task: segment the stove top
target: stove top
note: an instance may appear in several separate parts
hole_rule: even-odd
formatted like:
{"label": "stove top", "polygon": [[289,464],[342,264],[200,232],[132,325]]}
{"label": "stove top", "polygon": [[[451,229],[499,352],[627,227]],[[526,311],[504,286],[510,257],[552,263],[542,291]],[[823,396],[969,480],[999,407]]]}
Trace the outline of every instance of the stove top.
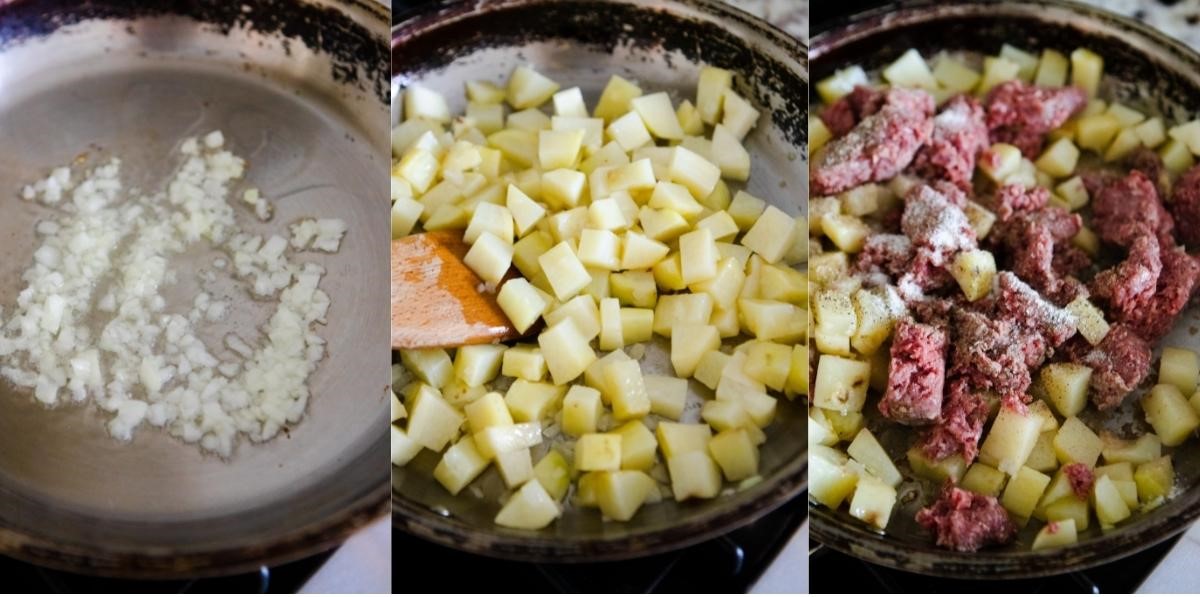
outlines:
{"label": "stove top", "polygon": [[1013,580],[961,580],[932,577],[906,572],[871,564],[828,548],[817,546],[816,541],[810,556],[810,567],[820,569],[822,573],[811,575],[810,588],[811,593],[961,593],[997,593],[1020,594],[1049,593],[1104,593],[1133,594],[1180,539],[1176,536],[1155,546],[1112,563],[1076,572],[1042,578]]}
{"label": "stove top", "polygon": [[330,551],[287,564],[271,567],[262,567],[256,572],[219,577],[170,581],[142,581],[105,578],[63,572],[7,558],[0,557],[0,576],[5,593],[105,593],[110,594],[133,593],[296,593],[334,552]]}
{"label": "stove top", "polygon": [[[576,564],[538,564],[514,562],[469,554],[430,543],[398,531],[393,531],[393,593],[545,593],[549,592],[622,593],[744,593],[750,588],[798,529],[807,515],[807,494],[802,494],[756,522],[717,538],[682,550],[625,561]],[[470,574],[450,578],[405,573],[412,570],[434,569],[471,570]]]}

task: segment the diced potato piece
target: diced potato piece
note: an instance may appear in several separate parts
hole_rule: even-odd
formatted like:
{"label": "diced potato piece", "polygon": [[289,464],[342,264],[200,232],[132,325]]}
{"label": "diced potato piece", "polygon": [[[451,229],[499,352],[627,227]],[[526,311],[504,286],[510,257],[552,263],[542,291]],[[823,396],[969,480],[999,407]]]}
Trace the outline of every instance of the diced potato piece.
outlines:
{"label": "diced potato piece", "polygon": [[648,131],[642,118],[637,112],[631,111],[613,121],[606,129],[607,136],[618,143],[626,152],[632,151],[647,144],[652,143],[653,139]]}
{"label": "diced potato piece", "polygon": [[898,486],[903,478],[887,453],[875,437],[868,429],[864,428],[857,435],[846,451],[849,455],[864,466],[874,477],[891,486]]}
{"label": "diced potato piece", "polygon": [[631,100],[642,95],[642,90],[636,85],[618,76],[613,75],[602,92],[593,114],[595,117],[610,121],[628,112],[631,107]]}
{"label": "diced potato piece", "polygon": [[769,263],[775,263],[781,260],[793,242],[796,231],[795,222],[793,218],[774,206],[766,206],[753,225],[741,240],[741,244],[751,249]]}
{"label": "diced potato piece", "polygon": [[522,333],[529,329],[543,314],[547,305],[535,288],[525,278],[514,278],[504,283],[496,301],[517,330]]}
{"label": "diced potato piece", "polygon": [[537,160],[537,133],[521,129],[507,128],[487,136],[488,145],[499,150],[508,161],[520,168],[530,168]]}
{"label": "diced potato piece", "polygon": [[1032,545],[1033,550],[1053,549],[1075,544],[1077,540],[1077,533],[1075,519],[1068,519],[1062,520],[1053,520],[1047,523],[1037,534]]}
{"label": "diced potato piece", "polygon": [[1189,169],[1195,164],[1195,160],[1191,151],[1186,144],[1176,139],[1170,139],[1158,149],[1159,156],[1162,158],[1166,170],[1173,176],[1177,176]]}
{"label": "diced potato piece", "polygon": [[1106,113],[1101,113],[1088,116],[1083,116],[1078,119],[1076,126],[1076,142],[1080,148],[1087,149],[1102,154],[1120,130],[1120,123],[1113,115]]}
{"label": "diced potato piece", "polygon": [[559,452],[551,449],[533,468],[533,475],[555,501],[561,501],[568,491],[571,482],[570,467],[565,457]]}
{"label": "diced potato piece", "polygon": [[1099,253],[1100,243],[1099,238],[1089,227],[1083,226],[1080,230],[1072,239],[1072,245],[1082,250],[1090,256],[1094,257]]}
{"label": "diced potato piece", "polygon": [[984,58],[983,64],[984,68],[982,78],[977,89],[978,95],[986,95],[992,88],[1001,83],[1018,78],[1020,65],[1003,58],[989,56]]}
{"label": "diced potato piece", "polygon": [[809,457],[809,496],[817,502],[835,510],[854,491],[858,481],[858,474],[849,464],[846,455],[836,450],[822,446],[811,446]]}
{"label": "diced potato piece", "polygon": [[652,339],[654,311],[650,309],[630,308],[620,308],[620,319],[622,331],[622,337],[626,345],[646,342]]}
{"label": "diced potato piece", "polygon": [[1053,447],[1053,439],[1057,432],[1057,429],[1050,431],[1043,431],[1040,435],[1024,465],[1040,472],[1051,472],[1057,470],[1059,466],[1058,460]]}
{"label": "diced potato piece", "polygon": [[1006,481],[1006,475],[994,468],[984,464],[977,462],[969,466],[959,485],[964,489],[986,496],[998,497]]}
{"label": "diced potato piece", "polygon": [[559,505],[542,486],[538,480],[534,479],[529,481],[513,494],[501,509],[494,520],[497,525],[511,528],[533,530],[544,528],[561,515],[561,510]]}
{"label": "diced potato piece", "polygon": [[671,335],[671,360],[674,371],[678,377],[685,378],[692,376],[701,358],[706,352],[718,349],[721,343],[719,334],[716,328],[710,325],[682,324],[673,327]]}
{"label": "diced potato piece", "polygon": [[674,328],[680,325],[707,325],[711,318],[713,310],[713,302],[710,295],[703,293],[699,294],[686,294],[664,295],[660,297],[656,305],[654,315],[654,333],[666,337],[670,337]]}
{"label": "diced potato piece", "polygon": [[1091,345],[1097,345],[1107,334],[1110,326],[1104,318],[1103,312],[1086,298],[1081,295],[1069,303],[1065,308],[1075,317],[1079,332]]}
{"label": "diced potato piece", "polygon": [[1066,138],[1061,138],[1056,141],[1046,148],[1035,163],[1040,170],[1056,178],[1061,178],[1069,176],[1074,172],[1079,156],[1079,150],[1071,140]]}
{"label": "diced potato piece", "polygon": [[665,91],[652,94],[640,96],[631,100],[630,104],[632,108],[642,120],[646,128],[656,137],[661,139],[676,140],[682,139],[684,134],[677,118],[669,96]]}
{"label": "diced potato piece", "polygon": [[578,87],[574,87],[555,93],[552,97],[555,114],[559,116],[585,118],[589,115],[584,103],[582,92]]}
{"label": "diced potato piece", "polygon": [[942,87],[962,93],[971,91],[978,83],[981,77],[979,73],[943,53],[939,58],[932,72],[932,76]]}
{"label": "diced potato piece", "polygon": [[717,262],[718,254],[711,230],[707,229],[700,229],[683,235],[679,239],[681,266],[681,272],[684,283],[689,285],[707,281],[715,277],[717,273]]}
{"label": "diced potato piece", "polygon": [[1155,386],[1147,396],[1143,397],[1141,404],[1146,415],[1146,419],[1154,429],[1164,446],[1177,446],[1187,439],[1200,425],[1200,416],[1188,403],[1178,388],[1172,385],[1159,384]]}
{"label": "diced potato piece", "polygon": [[562,425],[563,432],[569,435],[577,437],[587,434],[597,432],[599,428],[599,422],[604,412],[600,391],[589,387],[576,385],[570,388],[563,400]]}
{"label": "diced potato piece", "polygon": [[391,428],[390,452],[391,454],[391,463],[396,466],[404,466],[416,456],[422,450],[422,445],[417,443],[411,439],[405,431],[394,425]]}
{"label": "diced potato piece", "polygon": [[813,396],[813,404],[817,407],[844,413],[861,411],[865,401],[870,371],[870,363],[827,354],[821,356],[818,365]]}
{"label": "diced potato piece", "polygon": [[930,90],[937,88],[937,82],[922,56],[914,49],[910,49],[905,52],[895,61],[883,69],[882,77],[894,86],[903,87],[920,88]]}
{"label": "diced potato piece", "polygon": [[539,130],[538,148],[539,164],[543,170],[552,170],[562,168],[572,168],[577,163],[584,136],[584,131],[576,129],[567,131]]}
{"label": "diced potato piece", "polygon": [[576,443],[575,450],[575,470],[582,471],[615,471],[621,468],[621,453],[622,441],[621,436],[615,433],[590,433],[580,436]]}
{"label": "diced potato piece", "polygon": [[1167,346],[1162,349],[1159,371],[1159,383],[1175,385],[1183,395],[1189,396],[1195,393],[1197,386],[1197,380],[1200,375],[1200,356],[1195,352],[1185,348]]}
{"label": "diced potato piece", "polygon": [[989,147],[979,161],[979,169],[992,180],[998,183],[1002,183],[1020,167],[1022,155],[1019,149],[1009,144],[1001,143],[995,143]]}
{"label": "diced potato piece", "polygon": [[858,85],[868,86],[870,83],[864,70],[857,64],[844,69],[838,70],[831,76],[817,83],[817,90],[822,102],[828,105],[845,95],[849,94]]}
{"label": "diced potato piece", "polygon": [[620,269],[627,270],[652,268],[662,261],[670,251],[669,247],[661,242],[652,239],[631,230],[625,233],[623,251]]}
{"label": "diced potato piece", "polygon": [[1173,488],[1175,477],[1173,465],[1170,456],[1163,456],[1139,465],[1136,470],[1133,477],[1136,484],[1139,500],[1144,504],[1148,504],[1160,499],[1168,498]]}
{"label": "diced potato piece", "polygon": [[993,255],[988,251],[980,249],[958,252],[950,269],[952,275],[958,283],[964,294],[969,301],[975,301],[987,295],[991,292],[996,271],[996,265]]}
{"label": "diced potato piece", "polygon": [[593,489],[596,503],[606,518],[618,521],[629,521],[647,500],[653,490],[657,488],[654,480],[644,472],[621,470],[595,473]]}
{"label": "diced potato piece", "polygon": [[682,416],[686,403],[688,388],[687,380],[669,376],[657,375],[644,375],[644,382],[647,395],[649,399],[652,413],[671,419],[677,420]]}
{"label": "diced potato piece", "polygon": [[530,449],[526,448],[518,450],[495,455],[496,467],[506,487],[511,488],[517,487],[530,480],[535,478]]}
{"label": "diced potato piece", "polygon": [[1083,183],[1082,178],[1077,175],[1055,186],[1055,193],[1065,201],[1071,211],[1077,210],[1086,205],[1089,199],[1088,193]]}
{"label": "diced potato piece", "polygon": [[1149,148],[1156,148],[1166,141],[1166,131],[1162,119],[1158,117],[1154,117],[1139,124],[1133,127],[1133,129],[1141,144]]}
{"label": "diced potato piece", "polygon": [[708,444],[712,437],[712,432],[709,426],[705,424],[696,424],[676,423],[663,421],[659,423],[655,431],[660,450],[667,459],[690,452],[699,451],[703,452],[707,450]]}
{"label": "diced potato piece", "polygon": [[654,435],[641,421],[633,420],[609,432],[618,435],[621,439],[621,470],[648,470],[653,467],[656,459],[657,442]]}
{"label": "diced potato piece", "polygon": [[[909,465],[915,475],[919,477],[941,483],[948,479],[952,480],[957,483],[965,473],[967,465],[961,454],[953,454],[941,460],[932,460],[924,454],[919,446],[913,446],[906,454]],[[811,478],[810,480],[810,492],[811,490]]]}
{"label": "diced potato piece", "polygon": [[1108,476],[1115,481],[1133,481],[1134,469],[1132,464],[1128,462],[1122,462],[1094,468],[1094,474],[1096,477],[1103,476]]}
{"label": "diced potato piece", "polygon": [[746,357],[743,371],[752,378],[777,391],[782,391],[786,385],[791,366],[792,350],[790,346],[772,342],[754,342],[746,352]]}
{"label": "diced potato piece", "polygon": [[516,380],[509,388],[505,396],[505,401],[514,420],[518,422],[540,421],[548,417],[556,410],[566,390],[564,386],[545,383]]}
{"label": "diced potato piece", "polygon": [[1065,417],[1072,417],[1082,411],[1087,404],[1088,390],[1092,373],[1091,368],[1079,363],[1052,363],[1044,367],[1039,373],[1040,385],[1045,389],[1048,401],[1053,405],[1058,413]]}
{"label": "diced potato piece", "polygon": [[405,118],[409,120],[420,119],[446,123],[451,120],[448,104],[443,96],[435,91],[418,84],[413,84],[404,92],[404,106]]}
{"label": "diced potato piece", "polygon": [[1097,479],[1093,488],[1093,500],[1095,504],[1096,514],[1103,528],[1110,528],[1129,517],[1132,513],[1114,483],[1109,477],[1105,476]]}
{"label": "diced potato piece", "polygon": [[1094,467],[1104,446],[1099,437],[1078,418],[1071,416],[1062,425],[1054,439],[1053,443],[1057,457],[1062,464],[1081,463],[1090,467]]}
{"label": "diced potato piece", "polygon": [[832,214],[824,217],[822,227],[825,234],[839,250],[852,254],[861,251],[866,238],[871,232],[870,228],[858,217],[842,214]]}
{"label": "diced potato piece", "polygon": [[552,120],[547,115],[537,108],[530,108],[523,110],[515,111],[508,115],[506,125],[508,129],[517,129],[530,132],[536,135],[540,131],[550,129]]}
{"label": "diced potato piece", "polygon": [[564,241],[555,246],[538,258],[538,262],[549,281],[559,301],[565,301],[574,296],[591,282],[591,278],[583,264],[576,255],[570,244]]}
{"label": "diced potato piece", "polygon": [[639,362],[631,360],[616,360],[605,365],[602,372],[606,386],[611,391],[610,400],[612,405],[614,418],[619,421],[627,420],[644,416],[650,412],[650,402],[647,395]]}
{"label": "diced potato piece", "polygon": [[1124,158],[1141,145],[1140,139],[1138,137],[1136,131],[1132,128],[1125,128],[1120,131],[1107,148],[1104,153],[1103,159],[1108,162],[1113,162]]}
{"label": "diced potato piece", "polygon": [[[1077,530],[1082,531],[1087,529],[1090,524],[1090,513],[1089,500],[1081,499],[1071,493],[1044,506],[1039,506],[1041,517],[1045,520],[1070,520],[1074,522]],[[1039,514],[1036,510],[1035,517]]]}
{"label": "diced potato piece", "polygon": [[489,103],[499,103],[504,101],[506,93],[504,89],[491,82],[479,80],[481,81],[468,81],[465,85],[467,98],[472,102]]}
{"label": "diced potato piece", "polygon": [[556,384],[566,384],[580,375],[596,358],[595,353],[589,345],[589,340],[581,333],[573,320],[567,319],[553,325],[539,335],[538,341],[552,378]]}
{"label": "diced potato piece", "polygon": [[516,68],[510,77],[508,84],[506,98],[508,102],[514,109],[521,110],[537,107],[549,100],[560,88],[559,84],[555,82],[527,66],[521,66]]}
{"label": "diced potato piece", "polygon": [[716,124],[719,120],[725,91],[731,88],[733,76],[732,72],[727,70],[709,66],[704,66],[699,75],[697,87],[696,106],[703,122],[709,124]]}
{"label": "diced potato piece", "polygon": [[1023,465],[1009,482],[1001,498],[1001,503],[1017,520],[1022,525],[1028,521],[1051,479],[1046,475]]}
{"label": "diced potato piece", "polygon": [[1039,64],[1038,57],[1025,51],[1006,43],[1002,45],[1000,52],[998,54],[999,57],[1015,63],[1019,65],[1018,78],[1025,82],[1032,82]]}
{"label": "diced potato piece", "polygon": [[731,401],[713,400],[704,403],[701,409],[701,419],[714,429],[718,431],[741,428],[752,424],[749,415],[740,402]]}
{"label": "diced potato piece", "polygon": [[975,233],[977,238],[981,240],[987,237],[997,217],[992,212],[975,202],[968,200],[967,206],[964,208],[964,212],[967,217],[969,224]]}
{"label": "diced potato piece", "polygon": [[731,360],[730,356],[717,350],[713,350],[703,354],[694,372],[694,378],[702,383],[709,388],[715,390],[722,375],[727,365]]}
{"label": "diced potato piece", "polygon": [[490,232],[484,231],[474,243],[463,259],[464,263],[483,280],[495,284],[499,283],[511,265],[514,252],[513,245]]}
{"label": "diced potato piece", "polygon": [[[757,123],[760,113],[749,102],[731,89],[726,89],[723,93],[723,111],[721,124],[736,140],[743,140],[747,134]],[[715,146],[714,150],[723,149]]]}
{"label": "diced potato piece", "polygon": [[813,155],[830,141],[833,137],[832,133],[821,119],[814,114],[810,114],[808,118],[809,144],[808,143],[809,156]]}
{"label": "diced potato piece", "polygon": [[1135,440],[1125,440],[1109,433],[1102,433],[1100,437],[1103,443],[1102,454],[1105,461],[1111,463],[1128,462],[1134,464],[1142,464],[1160,458],[1162,450],[1162,443],[1156,434],[1148,433],[1140,436]]}
{"label": "diced potato piece", "polygon": [[684,99],[676,109],[675,116],[685,136],[701,135],[704,131],[704,124],[700,112],[691,101]]}
{"label": "diced potato piece", "polygon": [[791,370],[789,374],[787,389],[792,395],[807,395],[809,392],[809,369],[808,346],[799,344],[793,347],[793,353]]}
{"label": "diced potato piece", "polygon": [[858,478],[854,494],[849,507],[850,515],[863,521],[870,525],[880,529],[886,528],[897,499],[897,492],[894,486],[869,475],[863,475]]}
{"label": "diced potato piece", "polygon": [[865,419],[861,412],[854,412],[842,413],[832,410],[821,410],[824,416],[840,440],[845,441],[851,441],[865,426]]}
{"label": "diced potato piece", "polygon": [[621,304],[641,308],[653,308],[657,302],[657,288],[652,274],[648,272],[627,271],[609,275],[611,294],[619,299]]}
{"label": "diced potato piece", "polygon": [[1073,51],[1070,56],[1071,66],[1071,85],[1083,88],[1087,93],[1089,97],[1096,97],[1103,74],[1103,60],[1101,56],[1085,48],[1080,48]]}
{"label": "diced potato piece", "polygon": [[718,167],[694,152],[680,146],[675,146],[669,166],[669,179],[688,188],[695,199],[702,199],[708,197],[714,189],[721,176],[721,171]]}
{"label": "diced potato piece", "polygon": [[405,368],[412,373],[419,379],[435,388],[439,388],[447,384],[453,376],[453,364],[445,349],[435,348],[433,349],[409,349],[401,350],[401,361]]}
{"label": "diced potato piece", "polygon": [[467,419],[469,429],[471,433],[477,433],[488,427],[513,425],[514,421],[502,396],[496,392],[490,392],[465,406],[464,409]]}
{"label": "diced potato piece", "polygon": [[750,478],[758,474],[759,460],[758,449],[746,431],[741,428],[724,430],[711,439],[708,445],[708,452],[716,462],[727,480],[735,482]]}
{"label": "diced potato piece", "polygon": [[423,385],[417,392],[412,401],[407,429],[407,437],[419,445],[438,452],[455,437],[465,420],[462,415],[431,388]]}
{"label": "diced potato piece", "polygon": [[719,493],[721,486],[721,472],[718,465],[709,454],[706,445],[703,449],[685,452],[667,458],[667,463],[672,485],[672,492],[676,501],[683,501],[693,497],[705,499],[714,497]]}
{"label": "diced potato piece", "polygon": [[544,316],[547,326],[553,326],[566,319],[570,319],[576,324],[577,328],[586,340],[590,341],[598,336],[601,330],[600,314],[595,300],[590,296],[583,295],[573,298]]}
{"label": "diced potato piece", "polygon": [[886,300],[879,295],[888,290],[866,289],[859,289],[852,295],[855,312],[856,329],[850,340],[851,346],[862,355],[873,355],[891,334],[897,315],[893,311]]}
{"label": "diced potato piece", "polygon": [[980,448],[979,457],[980,461],[1010,475],[1015,475],[1024,464],[1037,441],[1043,422],[1042,418],[1034,413],[1029,412],[1022,414],[1010,408],[1002,407],[983,443]]}
{"label": "diced potato piece", "polygon": [[497,454],[501,454],[535,446],[542,442],[541,427],[540,423],[533,422],[502,426],[492,426],[472,435],[474,439],[476,448],[484,459],[493,459]]}
{"label": "diced potato piece", "polygon": [[1034,79],[1034,84],[1040,87],[1060,87],[1066,84],[1069,65],[1068,58],[1056,50],[1047,49],[1042,52]]}

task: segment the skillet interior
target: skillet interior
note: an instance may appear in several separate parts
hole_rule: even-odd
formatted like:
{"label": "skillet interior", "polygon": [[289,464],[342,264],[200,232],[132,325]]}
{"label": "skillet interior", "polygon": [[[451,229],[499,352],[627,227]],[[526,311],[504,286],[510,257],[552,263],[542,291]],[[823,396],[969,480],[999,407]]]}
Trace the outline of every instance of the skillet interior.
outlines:
{"label": "skillet interior", "polygon": [[[910,47],[929,57],[942,50],[995,53],[1004,42],[1033,51],[1048,47],[1066,51],[1085,45],[1105,58],[1104,94],[1162,115],[1169,121],[1184,122],[1195,115],[1187,108],[1200,102],[1200,56],[1186,47],[1138,23],[1096,9],[1055,1],[964,3],[949,6],[929,2],[885,7],[856,17],[836,28],[813,37],[811,53],[814,77],[819,80],[848,65],[858,64],[869,71],[885,66]],[[1075,546],[1053,552],[1029,550],[1040,523],[1027,525],[1015,545],[965,555],[934,547],[929,535],[912,519],[922,500],[902,501],[894,513],[885,536],[871,531],[845,513],[813,506],[812,535],[821,543],[869,561],[910,571],[965,578],[1012,578],[1054,574],[1102,564],[1150,546],[1187,528],[1200,514],[1200,443],[1193,439],[1173,452],[1180,496],[1148,514],[1139,514],[1104,535],[1094,523]],[[1200,349],[1196,323],[1200,318],[1200,307],[1193,305],[1182,315],[1173,332],[1159,344]],[[1109,427],[1128,432],[1146,428],[1132,396]],[[890,447],[895,455],[908,448],[894,443]],[[1134,396],[1140,396],[1153,382],[1149,380]],[[1080,417],[1086,418],[1097,413],[1091,408]],[[1158,362],[1151,364],[1152,379]]]}
{"label": "skillet interior", "polygon": [[[503,82],[514,67],[525,62],[568,87],[578,85],[591,107],[612,73],[643,83],[643,89],[670,91],[676,101],[693,95],[700,65],[707,63],[738,71],[739,92],[772,109],[746,141],[754,163],[748,191],[795,215],[804,209],[807,186],[806,143],[807,76],[804,47],[782,33],[716,2],[698,1],[659,3],[646,0],[545,2],[532,0],[506,0],[475,7],[473,3],[447,3],[413,14],[393,31],[393,95],[415,81],[445,94],[453,112],[465,109],[463,83],[474,78]],[[393,468],[393,521],[399,528],[454,547],[509,558],[564,561],[633,557],[697,542],[738,524],[744,524],[802,491],[806,430],[802,423],[803,403],[783,400],[762,452],[763,483],[737,495],[709,501],[667,502],[643,508],[630,523],[602,522],[595,510],[568,510],[562,519],[541,532],[521,532],[493,526],[503,487],[498,475],[490,470],[476,483],[488,498],[474,498],[468,490],[453,498],[430,475],[438,457],[427,450],[405,468]],[[661,353],[664,343],[650,349],[644,368]],[[660,358],[658,371],[670,369]],[[692,392],[704,389],[693,381]]]}

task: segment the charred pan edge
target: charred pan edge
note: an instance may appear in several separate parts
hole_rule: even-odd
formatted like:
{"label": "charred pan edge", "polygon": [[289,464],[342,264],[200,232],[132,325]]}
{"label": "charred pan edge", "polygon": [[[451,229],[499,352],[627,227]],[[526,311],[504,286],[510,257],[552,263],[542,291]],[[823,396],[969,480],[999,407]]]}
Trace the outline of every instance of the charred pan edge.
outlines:
{"label": "charred pan edge", "polygon": [[[749,81],[749,86],[738,91],[749,92],[759,106],[773,106],[771,117],[790,142],[798,147],[807,147],[807,51],[803,44],[776,28],[737,9],[705,0],[675,0],[679,4],[719,20],[752,30],[799,65],[799,69],[787,65],[765,52],[754,48],[730,30],[708,20],[684,19],[669,7],[658,9],[622,2],[591,0],[548,2],[544,0],[504,0],[481,2],[443,1],[412,13],[394,29],[391,55],[393,76],[401,76],[401,86],[430,70],[435,70],[480,49],[559,40],[589,45],[610,52],[619,46],[677,51],[707,63],[739,72]],[[772,96],[785,102],[772,101]]]}
{"label": "charred pan edge", "polygon": [[[878,68],[910,46],[925,52],[953,49],[945,40],[967,40],[972,48],[996,47],[1003,41],[1034,48],[1087,46],[1104,56],[1106,73],[1126,82],[1139,82],[1135,92],[1171,117],[1184,118],[1200,98],[1200,54],[1145,25],[1096,8],[1054,0],[970,0],[952,5],[925,0],[895,4],[850,17],[812,39],[813,76],[819,80],[846,64],[859,64],[868,69]],[[814,507],[811,522],[812,539],[854,557],[901,570],[947,577],[975,579],[1025,578],[1064,573],[1107,563],[1157,544],[1187,529],[1200,515],[1200,487],[1194,489],[1109,535],[1084,539],[1079,544],[1055,551],[989,550],[964,554],[934,547],[932,543],[912,544],[867,530],[843,512]]]}
{"label": "charred pan edge", "polygon": [[331,0],[319,5],[299,0],[241,0],[237,2],[181,2],[174,0],[142,0],[135,2],[120,0],[93,0],[83,3],[71,0],[12,0],[11,4],[0,3],[0,51],[56,33],[62,28],[92,20],[127,20],[171,16],[187,17],[208,25],[223,35],[236,28],[245,28],[264,35],[280,37],[286,50],[289,39],[298,40],[306,46],[331,57],[333,64],[331,75],[335,82],[354,86],[386,105],[389,101],[389,79],[384,67],[388,59],[385,40],[348,16],[345,8],[370,13],[382,23],[388,21],[387,10],[372,0]]}

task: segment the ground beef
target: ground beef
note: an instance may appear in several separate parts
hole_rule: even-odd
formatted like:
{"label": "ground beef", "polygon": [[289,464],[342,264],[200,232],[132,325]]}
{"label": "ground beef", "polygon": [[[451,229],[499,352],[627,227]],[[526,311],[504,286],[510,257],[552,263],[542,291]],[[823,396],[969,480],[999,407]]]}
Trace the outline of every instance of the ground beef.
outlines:
{"label": "ground beef", "polygon": [[913,425],[927,424],[936,421],[941,414],[947,345],[946,333],[936,327],[905,321],[897,323],[891,348],[886,392],[879,404],[879,410],[885,417],[904,424]]}
{"label": "ground beef", "polygon": [[866,273],[881,272],[894,277],[898,277],[907,271],[909,262],[913,259],[914,249],[911,241],[906,236],[898,234],[873,234],[868,237],[857,257],[856,266],[858,271]]}
{"label": "ground beef", "polygon": [[1157,289],[1146,307],[1129,314],[1123,321],[1131,326],[1140,337],[1152,343],[1156,342],[1170,330],[1178,316],[1190,299],[1200,276],[1200,264],[1180,247],[1172,247],[1161,250],[1159,255],[1162,265],[1162,271],[1158,279]]}
{"label": "ground beef", "polygon": [[[1060,308],[1046,300],[1027,284],[1011,272],[1000,272],[997,278],[1000,295],[997,305],[999,315],[1024,329],[1035,333],[1043,338],[1048,348],[1057,348],[1077,332],[1074,318],[1064,309]],[[1044,355],[1036,361],[1039,362],[1044,359]]]}
{"label": "ground beef", "polygon": [[927,185],[919,185],[908,193],[901,221],[901,229],[915,246],[927,248],[931,251],[934,265],[945,265],[956,251],[974,249],[976,245],[975,234],[965,213],[944,194]]}
{"label": "ground beef", "polygon": [[1151,149],[1142,146],[1129,154],[1124,163],[1132,169],[1140,171],[1155,184],[1161,198],[1170,196],[1172,187],[1169,173],[1166,169],[1161,157],[1157,152]]}
{"label": "ground beef", "polygon": [[1088,465],[1081,463],[1072,463],[1063,467],[1063,472],[1071,486],[1073,492],[1079,499],[1087,499],[1094,481],[1094,474],[1092,470]]}
{"label": "ground beef", "polygon": [[1146,341],[1139,337],[1131,327],[1122,323],[1112,325],[1104,339],[1096,347],[1090,347],[1085,340],[1072,345],[1069,359],[1092,368],[1089,394],[1092,401],[1101,411],[1117,407],[1131,391],[1148,375],[1152,352]]}
{"label": "ground beef", "polygon": [[937,423],[921,436],[920,450],[931,459],[940,460],[957,453],[962,455],[967,462],[972,462],[978,454],[978,446],[989,412],[988,402],[982,394],[971,390],[967,379],[960,378],[950,381],[947,396]]}
{"label": "ground beef", "polygon": [[850,132],[858,122],[868,116],[877,112],[884,102],[885,96],[883,92],[871,87],[859,85],[850,93],[844,96],[829,106],[821,113],[820,117],[827,127],[835,137],[840,137]]}
{"label": "ground beef", "polygon": [[1181,243],[1194,247],[1200,244],[1200,164],[1186,171],[1179,177],[1174,186],[1170,208],[1171,213],[1178,224],[1178,233]]}
{"label": "ground beef", "polygon": [[1026,157],[1034,160],[1041,151],[1046,133],[1060,126],[1075,113],[1086,105],[1087,95],[1082,89],[1075,87],[1050,88],[1034,86],[1017,80],[1002,83],[990,91],[985,102],[987,114],[986,119],[991,142],[1009,143],[1019,148]]}
{"label": "ground beef", "polygon": [[1044,348],[1029,347],[1020,329],[1010,320],[966,309],[957,309],[952,312],[951,320],[953,332],[950,372],[952,376],[966,380],[970,387],[980,390],[990,389],[1005,397],[1019,401],[1023,399],[1031,381],[1027,354],[1037,349],[1044,354]]}
{"label": "ground beef", "polygon": [[1160,248],[1156,236],[1149,234],[1143,234],[1134,241],[1125,260],[1113,267],[1099,273],[1089,286],[1091,295],[1100,299],[1107,305],[1110,315],[1115,313],[1118,320],[1126,320],[1147,307],[1154,299],[1159,277],[1163,267],[1160,257]]}
{"label": "ground beef", "polygon": [[1127,176],[1109,181],[1092,194],[1093,227],[1101,239],[1125,247],[1130,247],[1137,238],[1147,232],[1157,235],[1160,244],[1170,246],[1174,244],[1172,233],[1175,227],[1173,219],[1160,200],[1154,183],[1143,173],[1135,170],[1130,172]]}
{"label": "ground beef", "polygon": [[961,489],[948,482],[935,502],[917,513],[916,520],[920,525],[935,535],[937,545],[963,552],[974,552],[985,546],[1007,544],[1015,539],[1018,529],[996,498]]}
{"label": "ground beef", "polygon": [[956,283],[946,267],[949,260],[945,252],[921,246],[914,251],[913,257],[908,266],[908,271],[902,274],[897,284],[901,297],[907,301],[920,300],[924,298],[926,293],[947,288]]}
{"label": "ground beef", "polygon": [[933,98],[923,90],[892,89],[887,92],[884,105],[875,113],[863,119],[847,134],[830,142],[823,152],[819,153],[811,169],[812,192],[822,195],[835,194],[868,182],[888,180],[906,168],[920,147],[929,140],[933,126],[931,116],[934,106]]}
{"label": "ground beef", "polygon": [[947,102],[940,113],[933,120],[933,129],[930,141],[917,153],[911,168],[912,173],[931,181],[946,181],[964,189],[970,189],[978,153],[988,147],[988,130],[985,122],[983,109],[975,99],[965,95],[959,95]]}
{"label": "ground beef", "polygon": [[1048,190],[1040,186],[1028,189],[1022,185],[1014,184],[1007,184],[1000,188],[991,202],[991,207],[1000,222],[1008,222],[1015,214],[1039,210],[1047,205],[1050,195]]}
{"label": "ground beef", "polygon": [[[1082,250],[1072,245],[1061,243],[1056,243],[1052,260],[1052,269],[1056,276],[1064,282],[1068,282],[1067,278],[1080,275],[1092,267],[1093,263],[1090,256]],[[1075,293],[1071,293],[1070,298],[1059,304],[1065,304],[1075,297]],[[1079,284],[1078,280],[1070,280],[1075,284]]]}
{"label": "ground beef", "polygon": [[[1081,218],[1058,207],[1044,205],[1030,211],[1025,210],[1013,211],[1011,216],[996,224],[992,243],[1005,249],[1010,262],[1010,269],[1040,292],[1052,298],[1058,299],[1065,294],[1075,294],[1063,290],[1064,277],[1055,266],[1055,257],[1071,248],[1068,240],[1078,233],[1082,225]],[[1031,192],[1019,199],[1020,193],[1015,191],[1000,193],[1004,197],[1002,206],[1037,205],[1046,191],[1039,187],[1037,191]],[[1081,261],[1077,252],[1070,252],[1071,258],[1077,263],[1090,264],[1090,260]]]}

